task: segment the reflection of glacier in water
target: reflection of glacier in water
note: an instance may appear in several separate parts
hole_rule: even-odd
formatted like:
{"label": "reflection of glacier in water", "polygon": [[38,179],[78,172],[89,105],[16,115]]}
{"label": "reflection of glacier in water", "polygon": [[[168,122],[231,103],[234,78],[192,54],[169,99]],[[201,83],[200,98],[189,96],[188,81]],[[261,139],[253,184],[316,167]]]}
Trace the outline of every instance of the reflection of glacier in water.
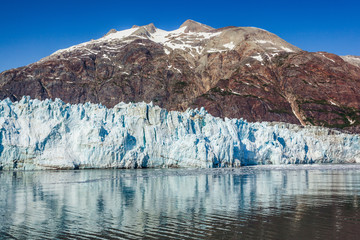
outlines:
{"label": "reflection of glacier in water", "polygon": [[140,238],[144,236],[151,238],[216,238],[220,236],[229,237],[241,236],[255,238],[279,239],[292,237],[306,239],[318,237],[334,237],[351,238],[360,233],[360,229],[354,227],[360,220],[359,207],[360,179],[359,166],[318,166],[300,167],[295,166],[282,168],[248,167],[237,169],[221,169],[209,170],[203,169],[111,170],[73,171],[49,172],[0,172],[0,236],[20,238],[25,235],[32,239],[45,237],[52,238],[74,237],[81,238]]}
{"label": "reflection of glacier in water", "polygon": [[158,107],[143,103],[131,104],[120,103],[113,108],[108,109],[101,105],[88,103],[75,105],[66,104],[59,100],[31,100],[25,97],[20,101],[13,103],[7,99],[0,101],[0,169],[17,169],[21,170],[61,168],[71,169],[84,168],[132,168],[173,166],[214,167],[219,167],[262,164],[313,163],[327,163],[360,162],[360,135],[346,134],[320,127],[303,127],[296,125],[281,123],[249,123],[240,119],[222,119],[213,117],[204,110],[188,110],[184,112],[167,111]]}

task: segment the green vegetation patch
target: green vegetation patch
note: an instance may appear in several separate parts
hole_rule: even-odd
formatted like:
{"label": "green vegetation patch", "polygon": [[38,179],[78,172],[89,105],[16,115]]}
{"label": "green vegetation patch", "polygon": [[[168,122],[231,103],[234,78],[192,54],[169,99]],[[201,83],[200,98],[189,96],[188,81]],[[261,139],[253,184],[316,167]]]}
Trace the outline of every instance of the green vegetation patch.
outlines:
{"label": "green vegetation patch", "polygon": [[175,83],[174,86],[174,91],[177,93],[183,93],[185,88],[189,85],[187,82],[181,81],[179,81]]}

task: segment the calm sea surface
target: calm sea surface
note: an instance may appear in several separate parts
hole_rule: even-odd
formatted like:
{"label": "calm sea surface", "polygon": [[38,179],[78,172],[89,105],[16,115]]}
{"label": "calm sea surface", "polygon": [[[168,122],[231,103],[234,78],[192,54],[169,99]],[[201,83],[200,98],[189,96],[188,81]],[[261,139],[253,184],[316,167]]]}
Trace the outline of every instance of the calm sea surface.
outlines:
{"label": "calm sea surface", "polygon": [[52,171],[22,172],[0,172],[0,239],[166,239],[360,239],[360,165],[315,165],[309,166],[263,167],[245,167],[238,169],[181,169],[109,170]]}

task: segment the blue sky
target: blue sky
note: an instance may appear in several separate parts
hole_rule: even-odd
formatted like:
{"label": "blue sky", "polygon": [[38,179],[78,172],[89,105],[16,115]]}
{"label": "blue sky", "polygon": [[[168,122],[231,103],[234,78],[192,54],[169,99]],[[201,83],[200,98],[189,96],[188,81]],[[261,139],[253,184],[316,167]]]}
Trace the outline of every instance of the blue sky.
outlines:
{"label": "blue sky", "polygon": [[209,25],[216,28],[228,26],[252,26],[262,28],[274,33],[296,46],[308,51],[325,51],[341,55],[360,55],[360,3],[356,1],[317,1],[313,0],[291,1],[236,1],[232,0],[204,1],[187,0],[179,1],[110,1],[56,0],[12,1],[6,0],[1,2],[0,15],[0,72],[9,69],[29,64],[49,55],[59,49],[68,47],[83,42],[101,37],[112,28],[120,30],[129,28],[133,25],[145,25],[152,22],[159,28],[170,30],[178,28],[184,20],[191,19]]}

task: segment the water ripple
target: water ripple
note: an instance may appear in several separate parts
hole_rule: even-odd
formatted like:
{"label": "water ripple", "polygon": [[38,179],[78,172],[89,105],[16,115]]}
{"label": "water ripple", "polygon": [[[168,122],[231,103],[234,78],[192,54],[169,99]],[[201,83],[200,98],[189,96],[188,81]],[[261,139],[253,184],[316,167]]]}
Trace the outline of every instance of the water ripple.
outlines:
{"label": "water ripple", "polygon": [[0,172],[0,239],[178,239],[237,239],[241,238],[260,239],[356,239],[360,233],[359,225],[360,221],[360,165],[327,165],[323,167],[317,166],[263,167],[247,167],[239,169],[162,169],[128,170],[60,171],[26,172]]}

